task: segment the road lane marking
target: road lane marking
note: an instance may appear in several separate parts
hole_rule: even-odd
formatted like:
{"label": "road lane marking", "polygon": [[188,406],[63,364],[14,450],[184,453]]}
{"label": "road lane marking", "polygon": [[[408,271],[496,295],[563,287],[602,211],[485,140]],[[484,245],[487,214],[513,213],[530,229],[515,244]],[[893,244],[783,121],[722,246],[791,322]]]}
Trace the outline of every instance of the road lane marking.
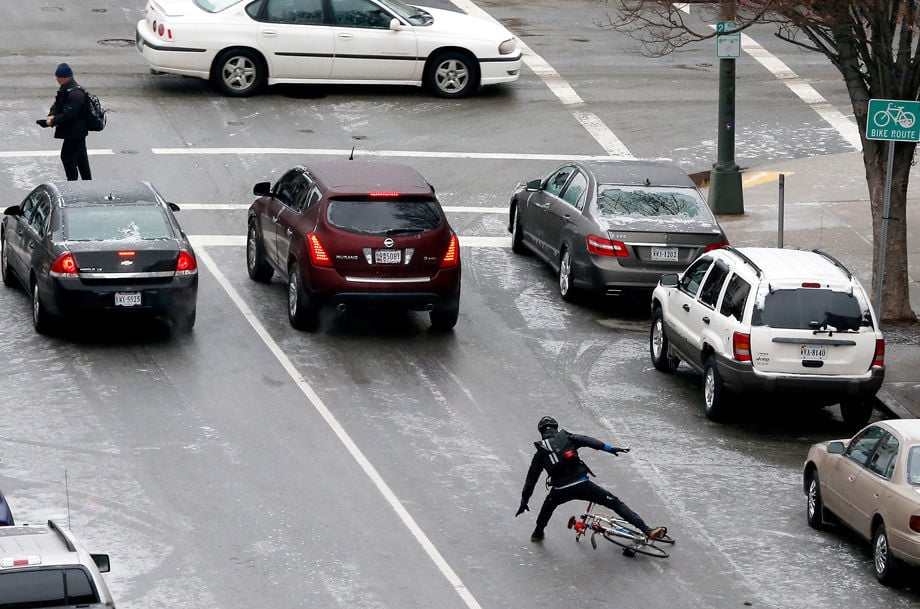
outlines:
{"label": "road lane marking", "polygon": [[[221,203],[184,203],[179,206],[183,210],[248,210],[251,204]],[[458,213],[509,214],[509,208],[505,207],[486,207],[464,206],[443,206],[444,212]]]}
{"label": "road lane marking", "polygon": [[[359,150],[355,153],[360,157],[378,157],[445,158],[455,158],[497,160],[552,160],[556,161],[579,160],[608,160],[612,158],[620,158],[601,155],[573,155],[569,154],[521,153],[441,151],[375,150]],[[346,158],[352,153],[352,149],[323,149],[252,147],[248,148],[222,147],[201,148],[187,147],[176,147],[172,148],[152,148],[151,152],[156,155],[288,155],[311,156],[334,156]]]}
{"label": "road lane marking", "polygon": [[[214,246],[235,246],[240,247],[246,245],[246,235],[239,235],[199,234],[195,235],[189,235],[189,238],[195,248]],[[506,237],[472,236],[459,236],[460,243],[461,247],[486,248],[511,248],[511,239],[510,235]]]}
{"label": "road lane marking", "polygon": [[[34,157],[55,157],[60,155],[60,150],[40,150],[38,151],[0,151],[0,158]],[[89,156],[115,155],[114,151],[110,149],[91,149],[87,151]]]}
{"label": "road lane marking", "polygon": [[[544,83],[550,90],[572,113],[575,118],[609,155],[616,158],[635,159],[626,147],[596,114],[579,109],[586,104],[579,95],[553,67],[518,37],[516,37],[522,48],[524,62]],[[470,0],[451,0],[451,2],[467,13],[500,25],[502,24]]]}
{"label": "road lane marking", "polygon": [[457,574],[450,566],[379,473],[317,394],[268,332],[206,251],[198,251],[198,257],[205,265],[225,291],[241,313],[311,404],[333,431],[348,451],[386,500],[464,602],[469,609],[481,609],[481,606]]}

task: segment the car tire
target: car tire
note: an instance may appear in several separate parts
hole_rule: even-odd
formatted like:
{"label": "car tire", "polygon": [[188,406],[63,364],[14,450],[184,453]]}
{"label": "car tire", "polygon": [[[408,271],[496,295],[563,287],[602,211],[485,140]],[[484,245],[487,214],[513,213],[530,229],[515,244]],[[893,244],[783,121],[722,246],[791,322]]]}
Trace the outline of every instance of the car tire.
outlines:
{"label": "car tire", "polygon": [[713,421],[723,421],[727,415],[729,397],[718,370],[715,358],[711,356],[706,361],[704,372],[704,413],[707,418]]}
{"label": "car tire", "polygon": [[577,290],[574,285],[572,261],[569,248],[565,247],[560,258],[559,273],[559,292],[562,299],[567,302],[575,302],[577,299]]}
{"label": "car tire", "polygon": [[817,470],[811,470],[806,475],[806,512],[807,522],[810,527],[814,529],[822,529],[824,525],[824,511],[823,502],[821,496],[819,476]]}
{"label": "car tire", "polygon": [[313,331],[319,326],[319,308],[312,300],[302,279],[297,261],[293,261],[290,267],[288,277],[288,315],[290,324],[298,330]]}
{"label": "car tire", "polygon": [[656,370],[669,373],[673,373],[679,365],[680,359],[669,354],[669,343],[664,325],[662,312],[660,308],[656,307],[654,311],[650,330],[649,343],[651,361]]}
{"label": "car tire", "polygon": [[263,243],[256,223],[251,221],[249,224],[247,234],[247,250],[246,254],[247,270],[250,278],[255,281],[262,283],[268,283],[274,274],[274,270],[265,257]]}
{"label": "car tire", "polygon": [[251,49],[239,48],[226,50],[219,55],[214,65],[212,79],[219,90],[224,94],[231,97],[247,97],[252,95],[260,89],[267,78],[267,69],[260,55]]}
{"label": "car tire", "polygon": [[32,320],[35,331],[40,334],[46,335],[50,333],[52,329],[53,321],[51,314],[47,310],[41,299],[40,293],[37,282],[33,281],[31,286],[32,306]]}
{"label": "car tire", "polygon": [[452,330],[455,326],[458,320],[459,314],[459,295],[458,295],[442,306],[432,309],[429,313],[429,317],[432,330],[438,332],[446,332]]}
{"label": "car tire", "polygon": [[527,249],[524,244],[523,233],[520,217],[519,205],[515,203],[514,219],[512,225],[512,244],[511,248],[513,253],[522,255],[527,253]]}
{"label": "car tire", "polygon": [[13,274],[8,258],[7,246],[4,238],[0,237],[0,276],[2,276],[2,281],[5,286],[12,287],[16,285],[16,280]]}
{"label": "car tire", "polygon": [[425,81],[429,89],[437,96],[445,98],[461,98],[469,95],[478,88],[479,82],[478,64],[474,58],[467,54],[456,51],[447,51],[437,55],[428,63]]}
{"label": "car tire", "polygon": [[897,583],[897,578],[899,570],[899,565],[898,560],[893,555],[890,548],[889,541],[884,523],[879,523],[874,532],[872,538],[873,560],[873,566],[876,577],[881,584],[886,585],[891,585]]}
{"label": "car tire", "polygon": [[873,413],[874,407],[873,399],[857,398],[842,400],[840,403],[840,412],[846,426],[853,431],[857,431],[867,425]]}

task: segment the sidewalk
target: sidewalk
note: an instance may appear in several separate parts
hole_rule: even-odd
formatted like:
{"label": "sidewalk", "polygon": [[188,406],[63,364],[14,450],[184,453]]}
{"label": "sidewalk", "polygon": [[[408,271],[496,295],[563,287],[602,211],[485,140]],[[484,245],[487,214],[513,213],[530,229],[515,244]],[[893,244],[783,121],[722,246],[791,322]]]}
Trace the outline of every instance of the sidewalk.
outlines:
{"label": "sidewalk", "polygon": [[[872,266],[872,230],[867,187],[861,153],[854,153],[781,161],[762,166],[745,168],[744,214],[718,216],[733,246],[779,246],[779,184],[776,173],[785,174],[784,210],[782,244],[787,248],[824,250],[836,257],[854,273],[873,298],[871,286]],[[920,418],[920,326],[913,328],[893,328],[890,334],[886,333],[886,376],[882,389],[878,392],[879,407],[887,416]],[[915,310],[920,310],[920,175],[915,175],[909,193],[907,226],[911,302]]]}

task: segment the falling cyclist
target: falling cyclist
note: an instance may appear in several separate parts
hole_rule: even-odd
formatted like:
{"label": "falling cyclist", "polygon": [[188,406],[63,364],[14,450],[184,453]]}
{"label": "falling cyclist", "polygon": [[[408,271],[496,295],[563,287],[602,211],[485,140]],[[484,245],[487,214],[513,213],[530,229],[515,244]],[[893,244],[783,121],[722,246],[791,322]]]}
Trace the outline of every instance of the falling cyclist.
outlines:
{"label": "falling cyclist", "polygon": [[553,417],[545,416],[538,422],[538,430],[542,437],[541,441],[534,443],[536,450],[527,474],[522,492],[521,502],[515,516],[529,510],[528,503],[543,469],[547,472],[550,490],[544,501],[536,521],[536,525],[531,537],[532,542],[543,541],[544,530],[554,511],[561,504],[574,500],[583,500],[599,504],[613,510],[624,519],[637,527],[651,539],[657,539],[665,535],[667,531],[665,527],[650,528],[643,520],[616,496],[589,480],[588,476],[594,474],[578,456],[578,448],[583,447],[606,451],[616,455],[629,449],[613,447],[589,436],[573,434],[565,430],[560,430],[557,422]]}

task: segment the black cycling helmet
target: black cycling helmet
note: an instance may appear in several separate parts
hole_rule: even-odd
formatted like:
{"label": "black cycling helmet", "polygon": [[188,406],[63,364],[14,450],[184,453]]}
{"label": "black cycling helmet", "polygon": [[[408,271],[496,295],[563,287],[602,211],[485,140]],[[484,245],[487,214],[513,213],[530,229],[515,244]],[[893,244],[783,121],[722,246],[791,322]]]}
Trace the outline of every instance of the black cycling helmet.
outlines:
{"label": "black cycling helmet", "polygon": [[555,418],[548,416],[543,416],[539,421],[537,426],[538,430],[541,434],[548,428],[558,429],[559,425]]}

